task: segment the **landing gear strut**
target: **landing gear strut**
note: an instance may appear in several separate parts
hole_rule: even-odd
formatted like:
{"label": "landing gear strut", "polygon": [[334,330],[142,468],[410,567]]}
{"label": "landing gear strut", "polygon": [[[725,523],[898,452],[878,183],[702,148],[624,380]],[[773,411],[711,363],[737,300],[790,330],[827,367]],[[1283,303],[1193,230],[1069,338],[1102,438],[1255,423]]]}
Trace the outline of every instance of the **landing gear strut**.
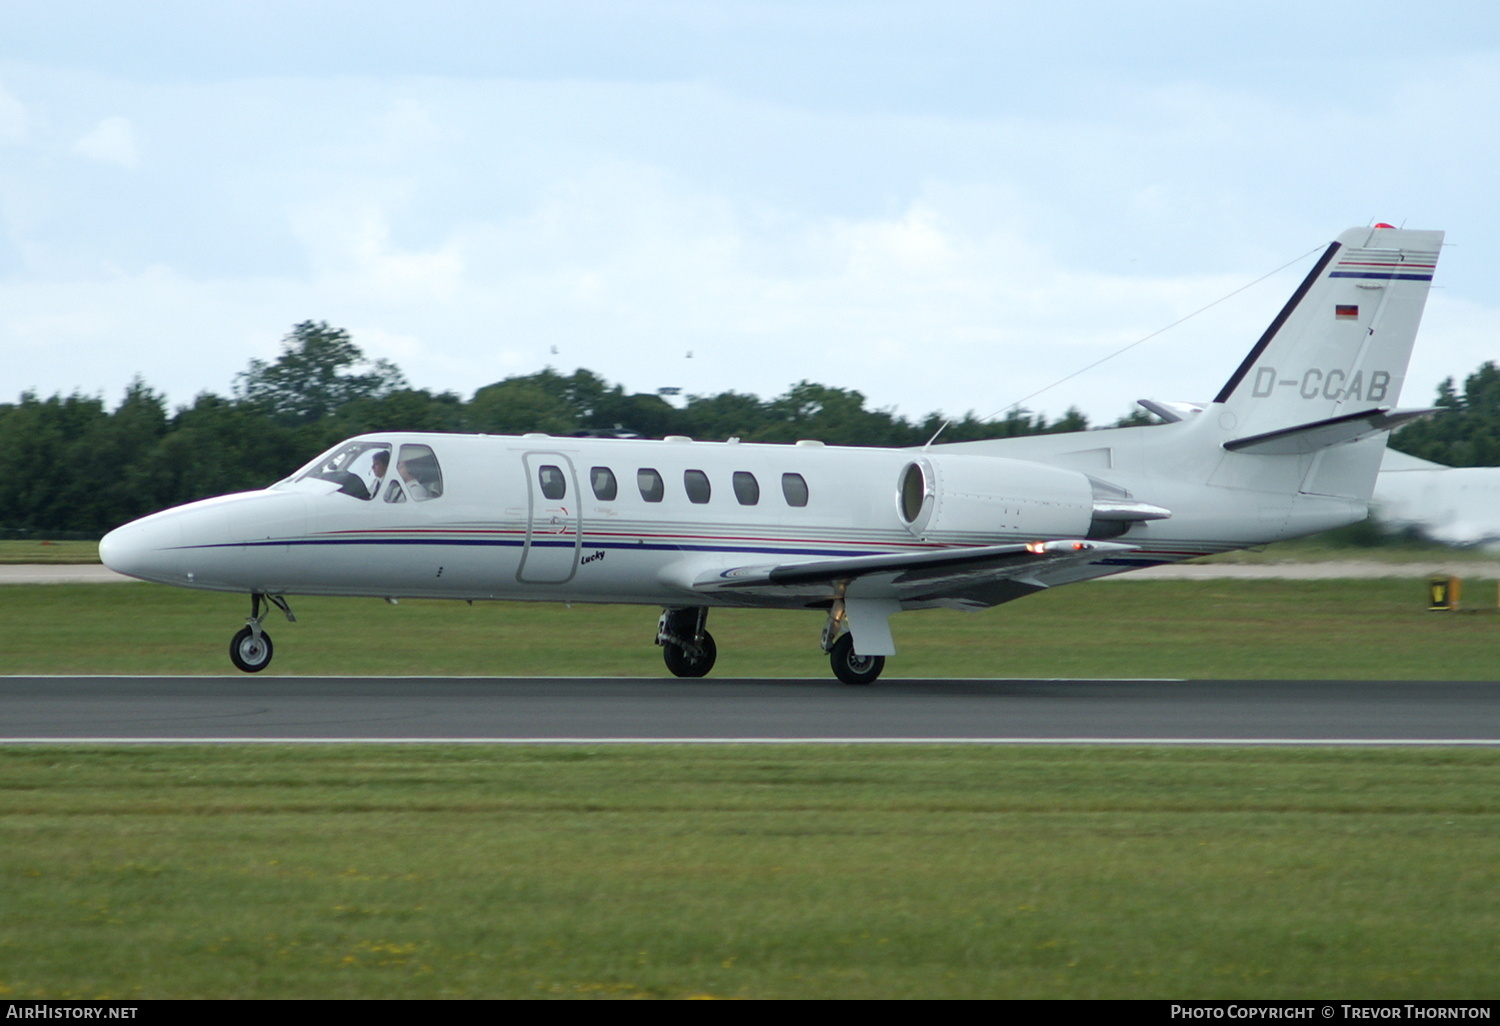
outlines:
{"label": "landing gear strut", "polygon": [[234,665],[243,672],[252,673],[258,672],[268,666],[274,653],[274,648],[269,634],[263,630],[262,623],[265,614],[262,610],[262,598],[282,611],[289,622],[295,622],[295,617],[283,596],[252,593],[251,615],[246,620],[247,625],[234,635],[230,647],[230,658]]}
{"label": "landing gear strut", "polygon": [[663,649],[663,656],[666,667],[675,676],[687,678],[704,677],[712,668],[716,659],[716,647],[713,637],[705,630],[708,607],[688,607],[664,610],[659,620],[656,641]]}

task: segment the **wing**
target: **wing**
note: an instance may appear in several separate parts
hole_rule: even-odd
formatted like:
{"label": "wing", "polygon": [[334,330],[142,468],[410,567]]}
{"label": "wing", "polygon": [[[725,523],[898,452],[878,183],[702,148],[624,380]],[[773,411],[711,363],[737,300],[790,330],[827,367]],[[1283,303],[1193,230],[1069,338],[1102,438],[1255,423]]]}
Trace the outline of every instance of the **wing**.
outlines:
{"label": "wing", "polygon": [[1086,540],[1053,540],[1044,542],[960,548],[776,564],[750,565],[708,569],[698,568],[674,582],[688,591],[754,604],[767,600],[780,604],[816,604],[837,597],[896,600],[905,605],[951,604],[970,607],[995,605],[1047,587],[1037,574],[1096,561],[1103,556],[1136,549],[1134,545]]}

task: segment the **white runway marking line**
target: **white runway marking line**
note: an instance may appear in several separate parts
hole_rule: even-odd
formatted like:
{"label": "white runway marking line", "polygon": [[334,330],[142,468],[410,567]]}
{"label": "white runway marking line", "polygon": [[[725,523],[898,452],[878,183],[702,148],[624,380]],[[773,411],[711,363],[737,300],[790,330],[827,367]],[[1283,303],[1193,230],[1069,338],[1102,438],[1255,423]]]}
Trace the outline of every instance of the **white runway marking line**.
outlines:
{"label": "white runway marking line", "polygon": [[983,745],[1292,746],[1431,746],[1500,746],[1500,739],[1339,739],[1147,738],[955,738],[933,737],[883,738],[591,738],[568,737],[538,738],[221,738],[115,738],[83,737],[79,738],[0,738],[0,745],[201,745],[213,744],[288,745],[423,745],[446,744],[471,745],[826,745]]}

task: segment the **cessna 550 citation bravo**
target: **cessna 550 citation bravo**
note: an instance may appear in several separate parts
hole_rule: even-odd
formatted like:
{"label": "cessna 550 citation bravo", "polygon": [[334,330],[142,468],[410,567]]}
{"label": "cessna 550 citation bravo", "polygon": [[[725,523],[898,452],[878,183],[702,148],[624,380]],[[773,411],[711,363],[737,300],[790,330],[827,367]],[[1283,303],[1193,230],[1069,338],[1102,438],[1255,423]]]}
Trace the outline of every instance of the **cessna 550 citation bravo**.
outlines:
{"label": "cessna 550 citation bravo", "polygon": [[713,667],[717,649],[705,621],[713,605],[817,610],[826,616],[820,639],[837,678],[852,685],[873,683],[895,650],[887,618],[902,609],[991,607],[1042,589],[1331,529],[1364,519],[1390,429],[1427,411],[1395,408],[1444,235],[1381,225],[1344,232],[1325,252],[1211,403],[1141,402],[1167,424],[897,449],[695,441],[388,433],[351,438],[265,490],[214,498],[159,512],[111,531],[99,545],[103,563],[124,575],[182,587],[250,593],[250,617],[231,642],[231,660],[247,673],[266,668],[274,650],[262,619],[274,606],[293,619],[287,595],[321,595],[629,603],[663,607],[655,638],[673,675],[699,678]]}

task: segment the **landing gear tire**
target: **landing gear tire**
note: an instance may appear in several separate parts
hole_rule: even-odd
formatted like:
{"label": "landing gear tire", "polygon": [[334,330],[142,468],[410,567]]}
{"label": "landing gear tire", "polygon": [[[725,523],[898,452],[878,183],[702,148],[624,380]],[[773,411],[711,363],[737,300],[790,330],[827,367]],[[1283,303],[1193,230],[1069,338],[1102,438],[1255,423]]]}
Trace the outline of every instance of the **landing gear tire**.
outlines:
{"label": "landing gear tire", "polygon": [[663,658],[668,670],[677,677],[688,678],[701,678],[711,670],[716,660],[716,646],[712,635],[705,631],[701,636],[700,650],[698,654],[691,654],[682,646],[669,642],[663,644]]}
{"label": "landing gear tire", "polygon": [[830,662],[835,676],[846,685],[870,685],[884,672],[885,656],[861,656],[855,654],[853,646],[853,634],[845,633],[836,640],[830,652]]}
{"label": "landing gear tire", "polygon": [[274,649],[269,634],[264,631],[260,631],[258,639],[250,627],[246,626],[235,635],[230,646],[230,657],[234,665],[240,670],[247,673],[258,672],[268,666],[271,661]]}

